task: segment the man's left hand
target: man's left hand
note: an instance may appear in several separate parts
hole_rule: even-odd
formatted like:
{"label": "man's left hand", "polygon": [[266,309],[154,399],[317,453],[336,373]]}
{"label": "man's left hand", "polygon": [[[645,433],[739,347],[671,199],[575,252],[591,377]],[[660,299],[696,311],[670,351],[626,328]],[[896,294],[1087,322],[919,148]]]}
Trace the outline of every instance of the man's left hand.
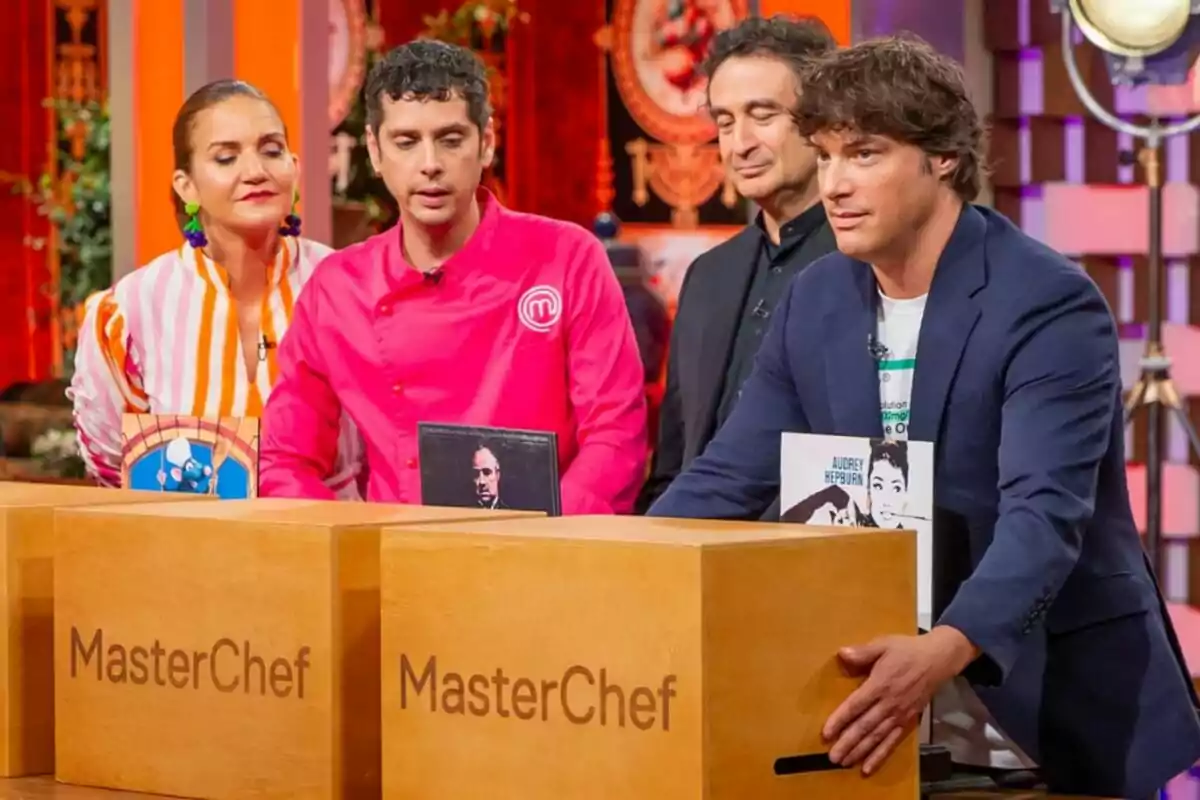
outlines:
{"label": "man's left hand", "polygon": [[864,775],[876,771],[909,731],[916,727],[924,710],[939,687],[960,673],[979,655],[978,649],[959,631],[948,626],[936,626],[929,633],[919,636],[894,636],[882,637],[862,646],[843,648],[837,655],[852,674],[869,674],[865,682],[847,698],[829,718],[823,730],[825,741],[834,741],[829,758],[835,763],[848,767],[863,762]]}

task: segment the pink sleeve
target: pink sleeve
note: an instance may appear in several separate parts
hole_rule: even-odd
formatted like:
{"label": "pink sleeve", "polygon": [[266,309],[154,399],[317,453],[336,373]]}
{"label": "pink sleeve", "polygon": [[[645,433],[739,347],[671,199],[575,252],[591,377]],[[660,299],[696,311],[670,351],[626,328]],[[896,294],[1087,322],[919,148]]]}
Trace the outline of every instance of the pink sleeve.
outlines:
{"label": "pink sleeve", "polygon": [[569,393],[577,424],[578,452],[561,479],[563,514],[599,514],[630,513],[645,476],[647,453],[647,414],[644,387],[644,371],[622,290],[600,242],[587,235],[568,274],[567,340]]}
{"label": "pink sleeve", "polygon": [[317,345],[320,334],[317,307],[322,289],[311,282],[300,292],[290,324],[280,344],[278,355],[279,375],[263,412],[259,489],[260,496],[335,499],[336,493],[325,481],[332,474],[338,454],[342,415],[340,404],[326,379],[323,358]]}
{"label": "pink sleeve", "polygon": [[74,371],[68,392],[72,404],[79,451],[89,475],[101,485],[120,487],[123,443],[122,418],[125,412],[146,413],[149,406],[132,354],[126,320],[117,303],[114,289],[91,296],[87,302],[75,352]]}

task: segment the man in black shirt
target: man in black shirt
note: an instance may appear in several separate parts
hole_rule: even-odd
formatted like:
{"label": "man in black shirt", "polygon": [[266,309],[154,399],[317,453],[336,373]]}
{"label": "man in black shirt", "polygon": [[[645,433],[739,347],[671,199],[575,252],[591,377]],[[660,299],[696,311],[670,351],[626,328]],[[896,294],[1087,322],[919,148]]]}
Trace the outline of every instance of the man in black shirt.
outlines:
{"label": "man in black shirt", "polygon": [[[804,266],[837,248],[817,192],[815,154],[799,133],[792,116],[800,89],[798,75],[804,63],[837,47],[828,29],[816,18],[753,17],[717,35],[703,69],[708,77],[708,108],[716,124],[721,157],[738,191],[761,208],[755,222],[726,242],[698,257],[685,274],[670,344],[666,386],[651,473],[638,504],[643,512],[704,448],[733,408],[776,306],[793,276]],[[777,502],[763,518],[778,519]]]}

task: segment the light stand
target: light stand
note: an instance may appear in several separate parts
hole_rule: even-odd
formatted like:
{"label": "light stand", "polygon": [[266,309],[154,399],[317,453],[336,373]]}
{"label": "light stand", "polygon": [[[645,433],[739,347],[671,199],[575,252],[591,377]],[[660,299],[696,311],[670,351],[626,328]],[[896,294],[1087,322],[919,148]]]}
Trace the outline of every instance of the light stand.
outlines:
{"label": "light stand", "polygon": [[1200,458],[1200,439],[1185,410],[1170,374],[1171,360],[1165,353],[1162,340],[1163,291],[1165,268],[1162,252],[1162,226],[1163,180],[1160,154],[1163,141],[1171,136],[1188,134],[1200,128],[1200,115],[1180,123],[1164,126],[1154,119],[1149,126],[1137,126],[1119,118],[1102,107],[1091,94],[1080,74],[1073,52],[1073,17],[1065,8],[1062,12],[1062,47],[1067,73],[1081,102],[1100,121],[1111,129],[1128,134],[1143,143],[1136,158],[1143,168],[1149,196],[1149,242],[1147,255],[1149,315],[1144,354],[1140,362],[1140,377],[1127,396],[1124,408],[1124,422],[1128,425],[1138,410],[1145,408],[1147,421],[1146,496],[1146,547],[1151,564],[1162,582],[1165,562],[1162,544],[1162,481],[1164,458],[1162,443],[1164,410],[1174,415],[1187,433],[1191,450]]}

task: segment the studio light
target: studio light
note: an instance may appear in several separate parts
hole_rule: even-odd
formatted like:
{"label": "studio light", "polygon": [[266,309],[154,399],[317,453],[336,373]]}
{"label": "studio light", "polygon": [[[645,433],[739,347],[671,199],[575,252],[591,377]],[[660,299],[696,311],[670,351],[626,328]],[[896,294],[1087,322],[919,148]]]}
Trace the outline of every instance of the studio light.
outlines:
{"label": "studio light", "polygon": [[1088,38],[1105,50],[1129,56],[1153,55],[1161,52],[1180,39],[1187,24],[1191,12],[1187,4],[1171,0],[1069,0],[1069,6],[1076,23]]}
{"label": "studio light", "polygon": [[1066,11],[1085,38],[1104,53],[1108,68],[1114,83],[1171,85],[1185,83],[1200,50],[1200,0],[1050,0],[1051,10],[1056,13]]}
{"label": "studio light", "polygon": [[1102,123],[1141,142],[1137,158],[1143,169],[1149,200],[1149,239],[1147,256],[1149,317],[1139,379],[1126,397],[1124,412],[1126,426],[1144,408],[1147,420],[1146,473],[1146,550],[1160,581],[1165,574],[1162,547],[1162,479],[1165,456],[1162,445],[1165,414],[1173,414],[1187,433],[1192,451],[1200,458],[1200,437],[1189,418],[1170,375],[1171,362],[1162,344],[1162,312],[1165,271],[1162,255],[1162,182],[1161,149],[1164,138],[1186,135],[1200,128],[1200,116],[1165,126],[1153,117],[1147,126],[1134,125],[1102,107],[1089,90],[1080,73],[1074,54],[1075,28],[1105,54],[1113,84],[1185,84],[1200,40],[1200,0],[1050,0],[1051,11],[1062,15],[1062,48],[1068,76],[1083,105]]}

